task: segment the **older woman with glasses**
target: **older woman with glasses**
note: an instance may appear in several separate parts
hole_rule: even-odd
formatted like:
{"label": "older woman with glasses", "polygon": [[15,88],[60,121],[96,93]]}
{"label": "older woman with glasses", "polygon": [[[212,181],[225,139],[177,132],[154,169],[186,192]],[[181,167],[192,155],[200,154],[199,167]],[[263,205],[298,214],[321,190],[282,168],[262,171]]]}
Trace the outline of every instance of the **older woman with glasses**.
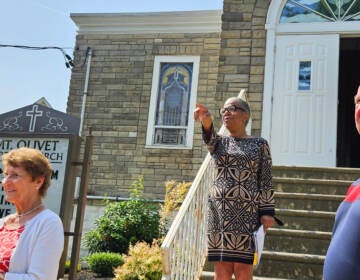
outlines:
{"label": "older woman with glasses", "polygon": [[234,273],[236,280],[252,280],[255,245],[253,234],[262,223],[265,231],[275,223],[274,216],[275,212],[274,203],[274,190],[272,184],[272,176],[271,172],[272,164],[269,146],[266,140],[260,137],[253,137],[246,134],[246,126],[250,117],[250,109],[248,103],[241,99],[233,97],[227,100],[224,105],[219,111],[224,125],[228,131],[228,135],[218,135],[214,129],[211,114],[205,106],[197,103],[194,113],[195,121],[201,121],[204,141],[212,157],[212,163],[215,171],[214,180],[209,192],[208,231],[208,260],[214,262],[215,280],[231,280]]}
{"label": "older woman with glasses", "polygon": [[27,148],[21,148],[12,151],[2,156],[3,168],[3,177],[2,184],[5,194],[6,200],[15,206],[16,212],[4,218],[0,219],[0,279],[11,280],[26,279],[49,280],[53,280],[57,279],[58,269],[60,259],[63,249],[64,239],[64,235],[62,223],[59,217],[53,212],[45,207],[42,200],[46,193],[49,186],[52,173],[49,160],[38,150]]}

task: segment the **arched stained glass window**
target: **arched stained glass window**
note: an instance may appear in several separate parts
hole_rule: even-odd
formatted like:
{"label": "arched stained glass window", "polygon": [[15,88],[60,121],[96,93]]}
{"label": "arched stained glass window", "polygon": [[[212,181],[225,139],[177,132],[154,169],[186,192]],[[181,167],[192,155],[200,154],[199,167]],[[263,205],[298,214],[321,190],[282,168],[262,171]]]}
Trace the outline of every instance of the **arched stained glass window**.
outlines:
{"label": "arched stained glass window", "polygon": [[192,148],[193,138],[194,120],[190,111],[195,107],[200,63],[200,56],[161,56],[155,56],[151,91],[146,142],[146,147],[153,147],[171,149],[175,148],[186,149]]}
{"label": "arched stained glass window", "polygon": [[159,89],[155,125],[155,144],[174,145],[185,145],[185,136],[187,128],[189,116],[189,108],[191,93],[191,83],[193,68],[193,63],[161,63],[160,70]]}
{"label": "arched stained glass window", "polygon": [[360,20],[360,0],[288,0],[282,12],[280,19],[280,23],[289,23],[312,22],[328,22],[351,21],[356,21]]}

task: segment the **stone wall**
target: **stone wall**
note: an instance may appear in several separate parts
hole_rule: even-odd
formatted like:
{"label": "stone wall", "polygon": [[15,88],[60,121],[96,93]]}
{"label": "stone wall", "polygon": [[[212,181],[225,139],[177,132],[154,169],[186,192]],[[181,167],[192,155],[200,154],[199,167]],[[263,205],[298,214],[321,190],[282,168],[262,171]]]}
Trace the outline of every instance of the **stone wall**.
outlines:
{"label": "stone wall", "polygon": [[[165,191],[165,182],[169,180],[192,181],[207,152],[202,142],[199,124],[195,124],[193,149],[173,149],[145,148],[154,59],[158,55],[181,55],[200,56],[200,70],[197,97],[197,101],[208,106],[213,115],[216,130],[220,128],[221,121],[217,113],[218,109],[228,97],[235,96],[243,89],[247,90],[252,111],[252,135],[261,135],[261,115],[262,109],[266,37],[265,22],[270,0],[224,0],[221,32],[200,32],[185,32],[132,33],[80,32],[77,37],[74,58],[76,65],[73,69],[68,102],[68,113],[79,116],[81,111],[82,97],[85,75],[85,57],[87,48],[91,48],[93,52],[88,88],[84,126],[84,134],[92,126],[94,138],[94,149],[89,190],[91,195],[102,195],[127,197],[130,186],[140,175],[144,176],[145,193],[148,198],[162,199]],[[91,22],[90,30],[106,21],[101,16]]]}
{"label": "stone wall", "polygon": [[266,36],[265,25],[268,8],[270,0],[224,0],[224,5],[222,19],[221,46],[219,68],[218,84],[217,86],[218,98],[224,101],[229,97],[238,95],[239,91],[244,88],[248,91],[250,105],[252,112],[252,135],[260,135],[261,131],[261,117],[263,96]]}
{"label": "stone wall", "polygon": [[91,195],[102,195],[128,197],[130,186],[140,175],[144,176],[145,193],[148,198],[163,198],[165,191],[165,182],[169,180],[184,181],[192,181],[207,152],[202,143],[199,124],[195,126],[193,149],[171,149],[145,148],[145,144],[154,60],[156,55],[183,55],[200,56],[200,70],[197,97],[199,102],[209,104],[214,109],[214,97],[216,93],[220,40],[220,33],[212,33],[114,34],[79,34],[76,39],[76,46],[74,57],[77,66],[73,68],[68,103],[68,113],[80,116],[85,73],[85,57],[87,48],[91,47],[93,54],[88,89],[83,133],[87,133],[88,127],[92,127],[94,138],[94,150],[92,159],[91,174],[89,189]]}

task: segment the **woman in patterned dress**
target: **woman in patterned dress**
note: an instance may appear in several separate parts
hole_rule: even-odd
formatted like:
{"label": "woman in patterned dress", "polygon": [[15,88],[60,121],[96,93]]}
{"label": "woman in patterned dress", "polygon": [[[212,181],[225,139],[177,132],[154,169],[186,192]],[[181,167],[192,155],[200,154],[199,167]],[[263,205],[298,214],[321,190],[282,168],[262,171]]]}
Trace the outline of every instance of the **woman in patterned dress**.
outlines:
{"label": "woman in patterned dress", "polygon": [[236,280],[252,280],[254,253],[254,244],[253,233],[262,223],[265,231],[275,223],[274,216],[275,212],[271,170],[272,166],[269,146],[266,140],[260,137],[253,137],[247,134],[245,129],[250,117],[250,109],[248,103],[238,97],[228,98],[220,112],[223,123],[228,131],[228,136],[218,135],[215,131],[210,113],[206,107],[197,103],[194,115],[195,121],[201,121],[204,141],[212,157],[212,163],[215,169],[214,180],[209,192],[208,231],[208,260],[214,262],[215,280],[230,280],[234,274]]}
{"label": "woman in patterned dress", "polygon": [[64,238],[64,233],[62,223],[58,215],[45,207],[42,200],[46,193],[49,186],[52,173],[50,162],[39,150],[27,148],[18,148],[2,156],[3,168],[3,175],[2,186],[5,193],[6,200],[14,205],[17,212],[0,219],[0,279],[11,280],[27,279],[30,280],[53,280],[57,279],[58,269],[60,258],[63,250]]}

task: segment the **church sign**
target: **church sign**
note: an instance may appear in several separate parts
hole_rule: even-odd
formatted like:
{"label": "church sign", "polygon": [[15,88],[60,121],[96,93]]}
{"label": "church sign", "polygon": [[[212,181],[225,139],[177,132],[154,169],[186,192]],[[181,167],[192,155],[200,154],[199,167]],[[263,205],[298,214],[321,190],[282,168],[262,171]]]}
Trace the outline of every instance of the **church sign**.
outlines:
{"label": "church sign", "polygon": [[[70,168],[70,163],[76,161],[78,157],[78,148],[79,139],[78,135],[80,120],[72,116],[38,104],[31,104],[31,105],[0,115],[0,156],[5,153],[13,149],[24,147],[34,148],[39,150],[51,161],[52,171],[51,185],[44,200],[45,205],[63,218],[68,215],[64,203],[73,203],[74,181],[74,168]],[[0,218],[5,216],[14,211],[14,206],[5,201],[5,193],[1,185],[0,194]],[[3,175],[2,162],[0,162],[0,178],[2,181]]]}

